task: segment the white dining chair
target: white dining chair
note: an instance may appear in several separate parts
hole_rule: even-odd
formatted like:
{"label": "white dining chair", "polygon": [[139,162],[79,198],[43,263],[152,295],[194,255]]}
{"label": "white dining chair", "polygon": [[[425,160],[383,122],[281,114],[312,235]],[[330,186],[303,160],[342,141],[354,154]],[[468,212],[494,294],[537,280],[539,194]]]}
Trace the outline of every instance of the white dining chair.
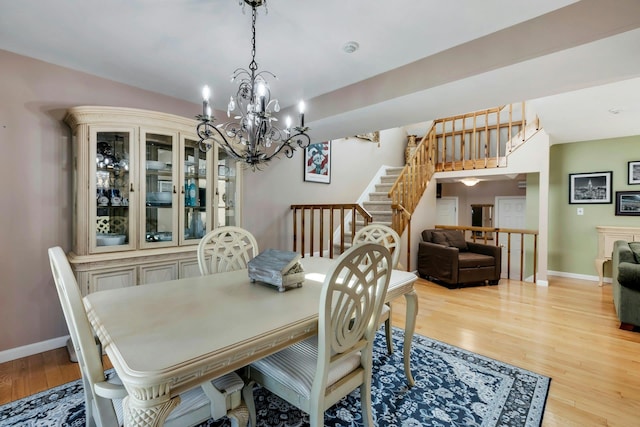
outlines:
{"label": "white dining chair", "polygon": [[[397,268],[399,261],[401,245],[401,239],[397,232],[390,227],[383,224],[373,223],[364,227],[357,231],[353,239],[353,244],[358,244],[367,242],[380,244],[386,247],[390,252],[392,256],[392,267]],[[380,322],[385,325],[385,335],[388,354],[393,354],[393,347],[391,323],[392,307],[390,303],[386,303],[381,311]]]}
{"label": "white dining chair", "polygon": [[[127,392],[117,376],[113,374],[106,378],[102,361],[102,357],[84,307],[80,291],[64,251],[59,247],[48,248],[50,264],[64,316],[78,360],[85,397],[85,414],[87,426],[110,427],[123,425],[122,399],[127,396]],[[228,415],[233,427],[246,426],[249,418],[248,409],[240,397],[243,392],[246,399],[253,399],[250,389],[243,389],[244,382],[237,374],[231,373],[181,394],[178,406],[171,411],[164,425],[170,427],[194,426],[211,418],[217,419]]]}
{"label": "white dining chair", "polygon": [[[378,325],[378,320],[389,282],[391,261],[389,251],[381,245],[365,243],[351,247],[338,258],[333,269],[327,274],[321,290],[317,336],[304,340],[251,364],[249,368],[249,379],[256,382],[288,402],[309,414],[311,427],[324,426],[324,412],[359,386],[364,426],[374,426],[371,409],[372,353],[373,343]],[[251,421],[254,426],[255,409],[251,402],[247,402],[251,415]]]}
{"label": "white dining chair", "polygon": [[248,262],[253,258],[258,255],[259,251],[257,242],[254,236],[248,231],[242,228],[233,226],[217,227],[208,233],[200,240],[197,251],[198,263],[201,275],[206,275],[223,272],[234,271],[248,268]]}

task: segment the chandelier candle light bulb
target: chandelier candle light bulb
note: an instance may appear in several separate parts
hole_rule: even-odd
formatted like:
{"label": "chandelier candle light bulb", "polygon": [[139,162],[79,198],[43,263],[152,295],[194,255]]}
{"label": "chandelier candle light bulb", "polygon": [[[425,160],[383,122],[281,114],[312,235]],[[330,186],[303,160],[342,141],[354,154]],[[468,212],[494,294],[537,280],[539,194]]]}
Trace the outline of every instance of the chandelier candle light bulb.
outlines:
{"label": "chandelier candle light bulb", "polygon": [[286,129],[281,129],[277,126],[278,118],[273,115],[281,110],[277,99],[271,99],[271,92],[265,76],[277,77],[267,70],[259,71],[255,58],[256,54],[256,28],[257,7],[266,6],[266,0],[241,0],[240,4],[250,5],[252,12],[252,59],[247,69],[237,68],[232,75],[231,82],[239,81],[235,98],[231,95],[227,110],[227,116],[238,107],[238,117],[233,117],[235,121],[214,125],[215,119],[212,115],[210,103],[211,91],[207,85],[203,89],[203,114],[195,117],[199,120],[196,130],[199,138],[199,149],[205,152],[213,147],[214,141],[225,150],[229,157],[248,164],[254,171],[281,153],[291,159],[296,148],[294,143],[301,148],[306,148],[311,142],[304,124],[304,101],[299,102],[300,125],[292,128],[290,118],[286,123]]}
{"label": "chandelier candle light bulb", "polygon": [[300,100],[298,108],[299,106],[300,120],[300,127],[303,128],[304,126],[304,120],[305,104],[303,100]]}
{"label": "chandelier candle light bulb", "polygon": [[210,89],[208,85],[204,85],[202,92],[203,102],[203,115],[208,118],[209,118],[211,114],[211,110],[209,105],[209,101],[211,94],[211,93]]}

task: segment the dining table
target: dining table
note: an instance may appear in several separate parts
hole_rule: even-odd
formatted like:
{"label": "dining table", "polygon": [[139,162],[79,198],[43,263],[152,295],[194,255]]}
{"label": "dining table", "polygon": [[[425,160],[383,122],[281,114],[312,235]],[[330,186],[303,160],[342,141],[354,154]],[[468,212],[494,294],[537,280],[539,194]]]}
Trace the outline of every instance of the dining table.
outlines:
{"label": "dining table", "polygon": [[[124,401],[125,426],[161,426],[168,414],[179,402],[179,394],[202,383],[238,369],[317,333],[320,295],[325,276],[335,264],[336,260],[322,257],[307,257],[300,260],[306,276],[302,285],[280,293],[272,286],[250,280],[247,269],[89,293],[83,300],[88,317],[95,332],[128,394]],[[410,353],[418,306],[414,285],[418,277],[412,272],[392,270],[386,298],[386,303],[404,294],[406,301],[405,335],[403,346],[404,369],[409,386],[414,382],[410,367]]]}

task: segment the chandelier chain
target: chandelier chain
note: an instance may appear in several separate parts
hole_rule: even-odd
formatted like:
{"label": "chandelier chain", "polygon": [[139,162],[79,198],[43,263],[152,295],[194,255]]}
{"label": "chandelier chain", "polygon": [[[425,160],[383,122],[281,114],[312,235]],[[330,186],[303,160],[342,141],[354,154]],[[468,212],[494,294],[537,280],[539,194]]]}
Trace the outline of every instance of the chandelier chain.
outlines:
{"label": "chandelier chain", "polygon": [[251,50],[252,60],[249,67],[252,72],[252,79],[255,75],[255,71],[257,70],[257,64],[255,60],[256,52],[256,25],[257,11],[255,7],[253,7],[252,10],[252,48]]}
{"label": "chandelier chain", "polygon": [[304,103],[300,102],[299,126],[292,127],[288,116],[286,126],[283,130],[277,126],[278,119],[274,115],[281,110],[277,99],[271,99],[271,91],[265,77],[277,78],[271,71],[263,70],[259,72],[256,60],[256,33],[257,7],[266,6],[266,0],[241,0],[242,5],[249,4],[252,9],[251,61],[248,70],[241,68],[235,69],[231,81],[240,80],[235,99],[231,97],[227,110],[228,116],[233,111],[239,110],[239,116],[234,117],[235,121],[214,125],[215,118],[211,114],[211,108],[209,104],[210,89],[206,85],[203,91],[203,114],[195,117],[199,120],[196,130],[200,139],[199,144],[200,150],[206,152],[216,144],[222,147],[232,159],[248,164],[254,171],[281,153],[291,159],[296,148],[293,144],[305,149],[311,142],[304,124]]}

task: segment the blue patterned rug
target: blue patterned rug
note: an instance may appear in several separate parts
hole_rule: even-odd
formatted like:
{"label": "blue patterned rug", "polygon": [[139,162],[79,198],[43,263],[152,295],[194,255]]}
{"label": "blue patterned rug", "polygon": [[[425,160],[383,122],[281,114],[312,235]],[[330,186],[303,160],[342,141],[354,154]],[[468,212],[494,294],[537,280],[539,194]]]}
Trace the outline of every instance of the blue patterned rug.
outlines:
{"label": "blue patterned rug", "polygon": [[[415,383],[413,388],[407,388],[402,359],[403,330],[393,328],[395,351],[393,355],[387,355],[383,331],[378,332],[374,352],[374,370],[372,390],[373,408],[377,426],[414,427],[418,426],[451,427],[467,426],[480,427],[509,426],[540,427],[550,382],[550,378],[418,335],[414,335],[411,362]],[[78,380],[5,405],[0,407],[0,426],[59,426],[80,427],[85,425],[82,384]],[[255,393],[258,427],[289,427],[308,426],[308,416],[262,388],[256,388]],[[359,392],[355,391],[325,413],[325,426],[362,426],[359,398]],[[206,422],[202,426],[219,427],[231,425],[226,419]]]}

